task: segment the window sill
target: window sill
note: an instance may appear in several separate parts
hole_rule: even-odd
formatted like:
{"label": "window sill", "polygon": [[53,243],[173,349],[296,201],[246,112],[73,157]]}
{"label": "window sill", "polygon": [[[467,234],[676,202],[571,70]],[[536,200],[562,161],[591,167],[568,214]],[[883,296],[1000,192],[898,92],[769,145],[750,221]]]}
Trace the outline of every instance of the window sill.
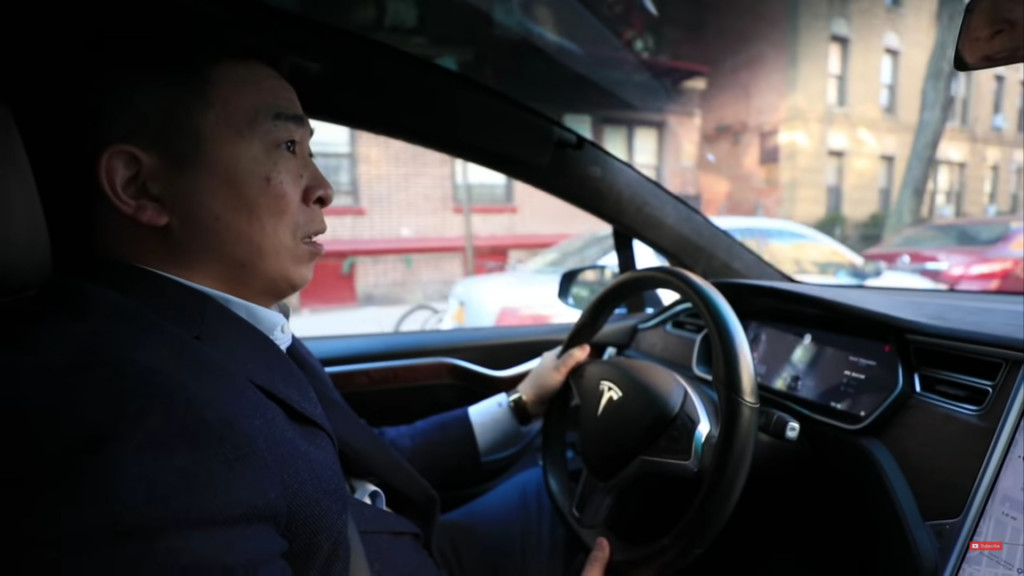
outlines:
{"label": "window sill", "polygon": [[339,206],[337,207],[328,207],[323,211],[325,215],[348,215],[361,216],[366,214],[365,208],[361,206]]}
{"label": "window sill", "polygon": [[[472,214],[492,214],[513,213],[517,213],[517,207],[514,205],[482,205],[480,206],[472,206],[470,210]],[[453,207],[454,214],[464,214],[464,208],[460,204]]]}

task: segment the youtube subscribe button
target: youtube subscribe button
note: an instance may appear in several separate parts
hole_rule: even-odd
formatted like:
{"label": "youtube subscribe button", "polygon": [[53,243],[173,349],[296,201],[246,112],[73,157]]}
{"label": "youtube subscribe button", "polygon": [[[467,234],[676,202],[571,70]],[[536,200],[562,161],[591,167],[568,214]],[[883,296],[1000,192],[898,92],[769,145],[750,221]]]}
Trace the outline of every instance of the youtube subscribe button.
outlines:
{"label": "youtube subscribe button", "polygon": [[979,541],[971,541],[969,544],[969,550],[974,551],[1002,551],[1003,547],[1003,542]]}

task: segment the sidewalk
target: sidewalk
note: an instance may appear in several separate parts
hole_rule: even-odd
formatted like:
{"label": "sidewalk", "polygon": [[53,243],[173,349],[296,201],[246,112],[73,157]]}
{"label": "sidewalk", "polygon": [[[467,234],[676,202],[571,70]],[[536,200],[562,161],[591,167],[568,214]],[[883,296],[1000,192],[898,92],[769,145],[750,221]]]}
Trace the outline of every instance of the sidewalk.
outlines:
{"label": "sidewalk", "polygon": [[[380,333],[392,333],[399,318],[415,304],[400,304],[383,306],[354,306],[324,310],[302,311],[294,311],[290,320],[291,329],[297,337],[335,336]],[[431,304],[440,309],[444,307],[445,302],[432,302]]]}

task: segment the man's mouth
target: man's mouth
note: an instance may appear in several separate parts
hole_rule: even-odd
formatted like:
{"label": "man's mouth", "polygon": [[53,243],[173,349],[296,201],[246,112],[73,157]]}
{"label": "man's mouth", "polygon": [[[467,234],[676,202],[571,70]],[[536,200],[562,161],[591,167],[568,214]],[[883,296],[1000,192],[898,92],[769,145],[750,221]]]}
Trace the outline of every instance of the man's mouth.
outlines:
{"label": "man's mouth", "polygon": [[320,236],[326,232],[326,229],[321,229],[302,238],[302,243],[318,253],[323,253],[324,248],[323,245],[316,241],[316,238]]}

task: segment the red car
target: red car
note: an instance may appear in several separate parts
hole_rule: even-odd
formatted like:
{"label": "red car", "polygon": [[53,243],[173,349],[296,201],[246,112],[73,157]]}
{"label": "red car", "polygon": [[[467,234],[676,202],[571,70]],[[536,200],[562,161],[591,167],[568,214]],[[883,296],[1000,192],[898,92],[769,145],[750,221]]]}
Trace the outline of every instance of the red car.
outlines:
{"label": "red car", "polygon": [[1019,216],[990,218],[964,219],[933,222],[909,228],[887,241],[862,253],[867,260],[884,262],[889,268],[912,271],[948,285],[952,290],[1024,293],[1024,222]]}

